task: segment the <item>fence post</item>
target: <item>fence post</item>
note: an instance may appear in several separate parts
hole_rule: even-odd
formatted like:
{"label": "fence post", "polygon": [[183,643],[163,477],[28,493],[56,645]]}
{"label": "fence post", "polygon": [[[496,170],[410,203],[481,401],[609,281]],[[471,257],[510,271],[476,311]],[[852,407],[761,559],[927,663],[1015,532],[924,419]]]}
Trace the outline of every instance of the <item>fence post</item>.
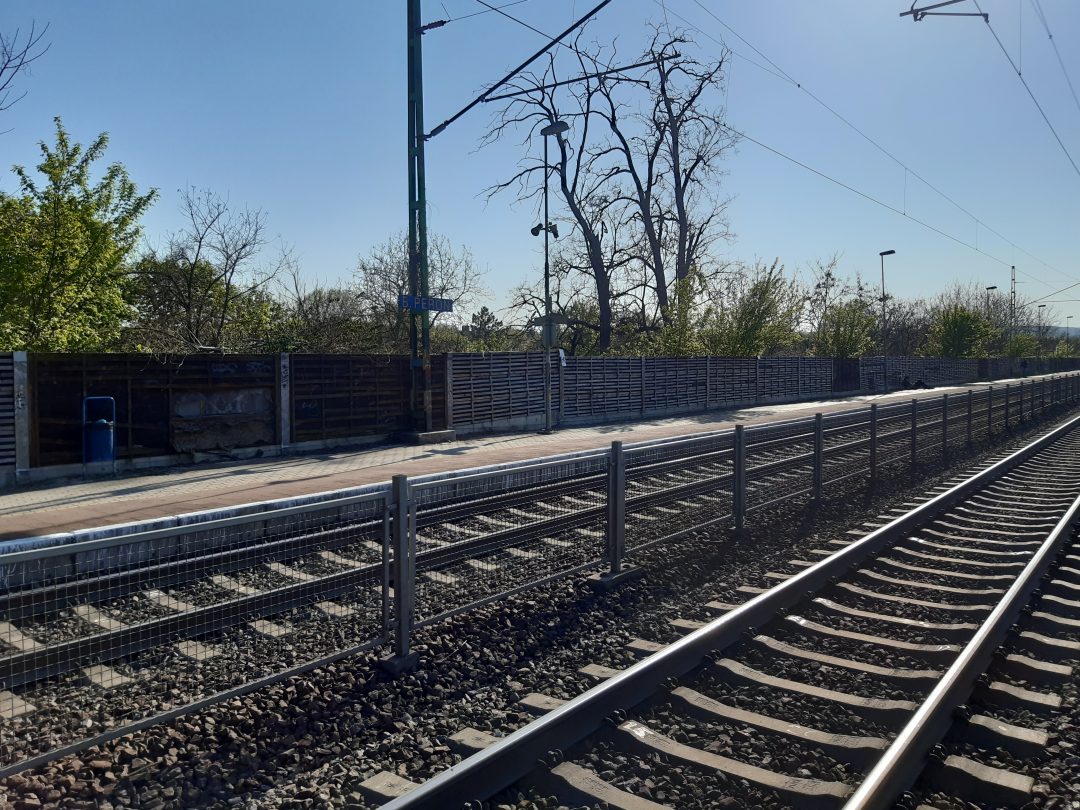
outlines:
{"label": "fence post", "polygon": [[948,393],[942,395],[942,413],[941,430],[942,452],[942,461],[945,462],[948,457]]}
{"label": "fence post", "polygon": [[279,446],[283,451],[291,442],[291,418],[292,414],[291,397],[291,363],[289,353],[279,353],[279,370],[278,374],[279,386],[277,399]]}
{"label": "fence post", "polygon": [[396,475],[392,477],[391,494],[392,520],[391,524],[392,574],[394,585],[394,620],[395,624],[394,655],[381,661],[383,668],[395,675],[414,669],[418,661],[419,654],[410,650],[411,633],[415,611],[415,516],[408,476]]}
{"label": "fence post", "polygon": [[988,386],[987,407],[987,439],[993,435],[993,415],[994,393],[993,385]]}
{"label": "fence post", "polygon": [[734,427],[733,468],[733,515],[736,531],[743,531],[746,508],[746,486],[747,482],[746,467],[746,447],[744,426],[739,424]]}
{"label": "fence post", "polygon": [[30,473],[31,455],[31,416],[33,387],[30,378],[29,359],[26,351],[14,351],[13,356],[13,390],[15,465],[15,481],[20,482],[28,479]]}
{"label": "fence post", "polygon": [[917,463],[917,443],[918,401],[917,397],[911,400],[910,439],[910,463],[913,469]]}
{"label": "fence post", "polygon": [[873,402],[870,406],[869,449],[870,483],[871,488],[876,487],[877,465],[877,442],[878,436],[877,413],[877,404]]}
{"label": "fence post", "polygon": [[1024,384],[1022,380],[1019,385],[1018,405],[1017,422],[1018,426],[1022,425],[1024,417]]}
{"label": "fence post", "polygon": [[453,407],[454,398],[453,395],[453,352],[447,352],[445,356],[445,378],[444,382],[445,396],[445,408],[446,430],[454,430]]}
{"label": "fence post", "polygon": [[645,380],[645,358],[640,356],[639,361],[640,383],[639,397],[640,395],[640,415],[643,420],[646,414]]}
{"label": "fence post", "polygon": [[968,388],[968,446],[971,447],[975,440],[972,421],[975,417],[975,392]]}
{"label": "fence post", "polygon": [[819,412],[814,415],[814,436],[813,443],[814,447],[813,466],[813,498],[816,502],[822,499],[823,478],[823,458],[824,454],[823,431],[823,415]]}
{"label": "fence post", "polygon": [[1005,430],[1008,431],[1010,427],[1010,415],[1011,399],[1010,384],[1006,382],[1005,389],[1005,401],[1004,424]]}
{"label": "fence post", "polygon": [[711,410],[711,357],[706,354],[706,371],[705,376],[706,398],[706,411]]}
{"label": "fence post", "polygon": [[606,533],[607,549],[611,576],[618,576],[622,570],[622,560],[625,549],[625,460],[622,441],[612,441],[608,464],[607,519]]}

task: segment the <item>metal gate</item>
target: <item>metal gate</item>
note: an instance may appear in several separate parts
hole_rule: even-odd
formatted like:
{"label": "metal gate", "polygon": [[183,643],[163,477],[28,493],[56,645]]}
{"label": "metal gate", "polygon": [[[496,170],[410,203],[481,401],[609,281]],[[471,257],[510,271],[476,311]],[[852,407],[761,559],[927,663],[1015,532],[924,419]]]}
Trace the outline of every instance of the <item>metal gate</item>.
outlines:
{"label": "metal gate", "polygon": [[860,375],[860,360],[856,358],[835,358],[833,362],[833,392],[843,392],[859,390],[861,386]]}

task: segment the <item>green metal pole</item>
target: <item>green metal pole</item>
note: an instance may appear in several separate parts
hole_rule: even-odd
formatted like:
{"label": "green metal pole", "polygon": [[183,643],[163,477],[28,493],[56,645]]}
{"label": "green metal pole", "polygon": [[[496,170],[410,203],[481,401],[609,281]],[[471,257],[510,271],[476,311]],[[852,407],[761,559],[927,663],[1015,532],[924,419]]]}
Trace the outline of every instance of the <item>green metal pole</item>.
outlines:
{"label": "green metal pole", "polygon": [[[425,164],[425,143],[423,90],[422,29],[421,0],[408,0],[407,22],[408,26],[409,163],[410,198],[409,203],[409,243],[410,295],[429,296]],[[426,310],[419,314],[410,313],[410,342],[414,408],[423,413],[422,420],[423,428],[429,432],[432,428],[431,365],[430,354],[430,315]]]}

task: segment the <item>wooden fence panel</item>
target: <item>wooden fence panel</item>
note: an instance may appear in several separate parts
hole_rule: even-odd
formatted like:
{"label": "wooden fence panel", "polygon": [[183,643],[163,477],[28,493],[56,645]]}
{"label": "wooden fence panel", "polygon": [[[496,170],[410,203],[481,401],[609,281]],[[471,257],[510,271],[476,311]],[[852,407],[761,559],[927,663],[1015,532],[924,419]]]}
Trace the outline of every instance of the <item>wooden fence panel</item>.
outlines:
{"label": "wooden fence panel", "polygon": [[[453,354],[449,359],[451,409],[454,429],[462,431],[533,426],[542,422],[544,413],[544,364],[548,357],[544,352]],[[558,414],[560,399],[560,370],[557,352],[551,355],[552,384],[552,415]]]}
{"label": "wooden fence panel", "polygon": [[564,388],[562,396],[562,414],[564,422],[594,421],[598,419],[622,417],[633,418],[643,414],[643,382],[642,371],[645,361],[639,358],[587,358],[569,357],[564,376]]}
{"label": "wooden fence panel", "polygon": [[277,390],[275,357],[257,355],[196,355],[172,357],[118,354],[31,354],[28,358],[33,407],[31,418],[31,462],[34,467],[82,462],[82,398],[89,396],[111,396],[116,400],[117,417],[115,434],[117,458],[124,458],[270,444],[277,440],[274,400]]}
{"label": "wooden fence panel", "polygon": [[707,375],[708,361],[704,358],[644,358],[644,392],[645,414],[671,414],[705,410],[708,402],[708,384]]}
{"label": "wooden fence panel", "polygon": [[[292,443],[393,433],[411,428],[410,399],[411,380],[408,356],[374,355],[332,355],[292,354],[290,358],[290,375],[291,439]],[[441,397],[437,407],[446,410]],[[438,422],[443,423],[446,416],[440,416]]]}

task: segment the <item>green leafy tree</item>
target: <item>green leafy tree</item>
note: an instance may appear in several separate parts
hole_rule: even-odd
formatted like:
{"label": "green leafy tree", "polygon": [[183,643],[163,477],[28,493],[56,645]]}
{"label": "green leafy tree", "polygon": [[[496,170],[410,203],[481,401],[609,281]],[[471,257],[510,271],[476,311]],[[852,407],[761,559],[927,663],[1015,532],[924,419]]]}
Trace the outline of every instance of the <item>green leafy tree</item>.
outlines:
{"label": "green leafy tree", "polygon": [[40,144],[42,161],[37,167],[44,180],[38,181],[22,166],[13,167],[19,181],[18,195],[0,195],[0,347],[41,351],[89,351],[110,348],[117,340],[128,309],[123,296],[126,260],[140,234],[139,219],[157,196],[156,189],[141,195],[120,162],[109,165],[96,185],[91,178],[92,166],[103,157],[108,144],[108,134],[102,133],[87,148],[72,142],[60,119],[55,117],[56,145]]}
{"label": "green leafy tree", "polygon": [[985,356],[993,331],[991,325],[983,316],[960,304],[949,304],[942,308],[931,326],[924,349],[925,355],[953,358],[968,358]]}
{"label": "green leafy tree", "polygon": [[874,345],[874,332],[877,321],[867,301],[859,299],[854,299],[841,303],[835,304],[824,316],[819,327],[816,354],[822,357],[848,358],[859,357],[868,352]]}
{"label": "green leafy tree", "polygon": [[462,328],[462,333],[469,338],[472,349],[476,351],[501,351],[510,348],[507,344],[508,330],[501,320],[492,313],[488,307],[484,306],[479,311],[472,314],[470,324]]}
{"label": "green leafy tree", "polygon": [[797,329],[804,298],[796,282],[786,277],[782,266],[777,259],[771,266],[757,265],[750,272],[732,275],[705,317],[700,335],[705,353],[716,356],[747,357],[772,354],[795,345],[798,338]]}
{"label": "green leafy tree", "polygon": [[1056,344],[1051,356],[1055,358],[1070,358],[1076,356],[1074,344],[1071,340],[1062,338]]}
{"label": "green leafy tree", "polygon": [[695,268],[685,277],[674,282],[669,288],[669,302],[666,320],[650,347],[656,356],[669,357],[690,357],[704,355],[705,349],[699,334],[697,313],[699,312],[698,300],[704,291],[704,280]]}
{"label": "green leafy tree", "polygon": [[1005,347],[1005,353],[1008,358],[1023,358],[1035,356],[1038,349],[1038,341],[1033,335],[1022,333],[1013,336],[1007,343]]}

